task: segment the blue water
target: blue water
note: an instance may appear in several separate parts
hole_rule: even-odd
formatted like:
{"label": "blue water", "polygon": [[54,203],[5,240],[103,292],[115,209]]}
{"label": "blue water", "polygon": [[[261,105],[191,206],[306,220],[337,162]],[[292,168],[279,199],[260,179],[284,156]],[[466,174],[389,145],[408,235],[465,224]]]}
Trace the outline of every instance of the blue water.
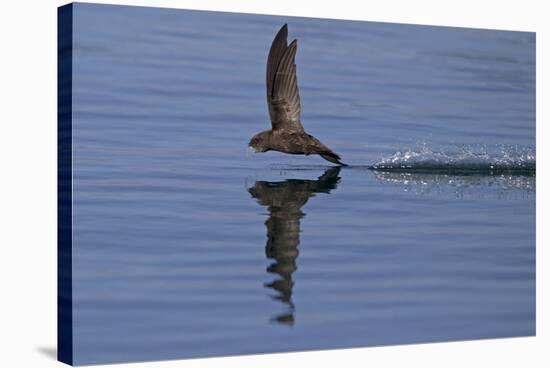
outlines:
{"label": "blue water", "polygon": [[[77,4],[74,9],[73,110],[73,230],[74,359],[76,364],[136,361],[534,335],[535,331],[535,37],[533,33],[497,31],[99,5]],[[268,50],[276,31],[288,22],[290,39],[298,38],[297,67],[304,127],[340,155],[351,166],[333,170],[319,157],[292,156],[278,153],[246,154],[246,145],[253,134],[269,128],[265,92],[265,67]],[[372,171],[367,167],[376,163],[409,168],[430,168],[435,164],[446,170]],[[492,172],[494,166],[529,170]],[[446,169],[482,168],[471,173]]]}

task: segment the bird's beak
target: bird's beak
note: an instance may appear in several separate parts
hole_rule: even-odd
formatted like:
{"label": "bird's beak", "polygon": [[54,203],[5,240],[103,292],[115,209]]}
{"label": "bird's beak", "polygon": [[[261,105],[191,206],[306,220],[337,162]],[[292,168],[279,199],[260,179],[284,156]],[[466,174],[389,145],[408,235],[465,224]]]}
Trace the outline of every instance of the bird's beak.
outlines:
{"label": "bird's beak", "polygon": [[253,148],[253,147],[249,145],[247,148],[247,155],[251,153],[257,153],[257,150]]}

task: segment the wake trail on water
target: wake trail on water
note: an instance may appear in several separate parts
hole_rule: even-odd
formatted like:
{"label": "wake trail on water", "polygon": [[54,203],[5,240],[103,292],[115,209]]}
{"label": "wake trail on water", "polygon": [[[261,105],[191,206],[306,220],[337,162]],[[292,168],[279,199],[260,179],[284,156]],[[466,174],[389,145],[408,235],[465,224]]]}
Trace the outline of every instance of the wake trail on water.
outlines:
{"label": "wake trail on water", "polygon": [[514,145],[461,145],[446,149],[435,149],[424,143],[419,146],[399,151],[388,157],[383,158],[368,168],[375,171],[394,172],[464,174],[494,175],[505,174],[534,176],[536,172],[536,151],[534,147],[525,147]]}

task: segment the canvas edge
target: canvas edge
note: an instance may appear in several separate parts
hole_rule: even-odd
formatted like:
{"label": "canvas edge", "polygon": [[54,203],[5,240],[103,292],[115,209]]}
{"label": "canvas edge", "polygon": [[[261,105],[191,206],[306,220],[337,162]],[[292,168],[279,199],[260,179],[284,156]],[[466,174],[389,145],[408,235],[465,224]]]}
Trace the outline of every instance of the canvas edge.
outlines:
{"label": "canvas edge", "polygon": [[58,109],[57,113],[58,121],[57,131],[58,135],[57,139],[58,179],[57,188],[58,220],[57,231],[58,239],[57,244],[58,250],[57,259],[58,263],[57,272],[57,359],[66,364],[73,365],[73,321],[72,298],[72,81],[73,35],[73,4],[68,4],[57,8],[57,39],[58,43],[57,50],[58,54],[57,67],[57,104]]}

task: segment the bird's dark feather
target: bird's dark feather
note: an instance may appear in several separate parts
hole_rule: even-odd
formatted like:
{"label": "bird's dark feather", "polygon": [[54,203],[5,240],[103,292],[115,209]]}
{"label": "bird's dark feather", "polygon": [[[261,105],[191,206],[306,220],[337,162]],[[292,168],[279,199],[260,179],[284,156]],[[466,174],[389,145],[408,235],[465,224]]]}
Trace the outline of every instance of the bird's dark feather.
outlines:
{"label": "bird's dark feather", "polygon": [[282,129],[298,131],[304,131],[300,121],[300,99],[297,81],[295,59],[297,44],[296,40],[286,47],[287,28],[285,24],[281,29],[275,38],[268,57],[267,78],[267,99],[269,111],[273,129]]}
{"label": "bird's dark feather", "polygon": [[343,166],[348,166],[340,161],[342,159],[337,154],[331,151],[329,151],[325,152],[319,153],[320,156],[326,160]]}
{"label": "bird's dark feather", "polygon": [[273,91],[273,82],[281,59],[287,48],[287,37],[288,31],[286,23],[281,28],[275,37],[272,43],[269,53],[267,63],[266,81],[267,91],[267,101],[269,105]]}

